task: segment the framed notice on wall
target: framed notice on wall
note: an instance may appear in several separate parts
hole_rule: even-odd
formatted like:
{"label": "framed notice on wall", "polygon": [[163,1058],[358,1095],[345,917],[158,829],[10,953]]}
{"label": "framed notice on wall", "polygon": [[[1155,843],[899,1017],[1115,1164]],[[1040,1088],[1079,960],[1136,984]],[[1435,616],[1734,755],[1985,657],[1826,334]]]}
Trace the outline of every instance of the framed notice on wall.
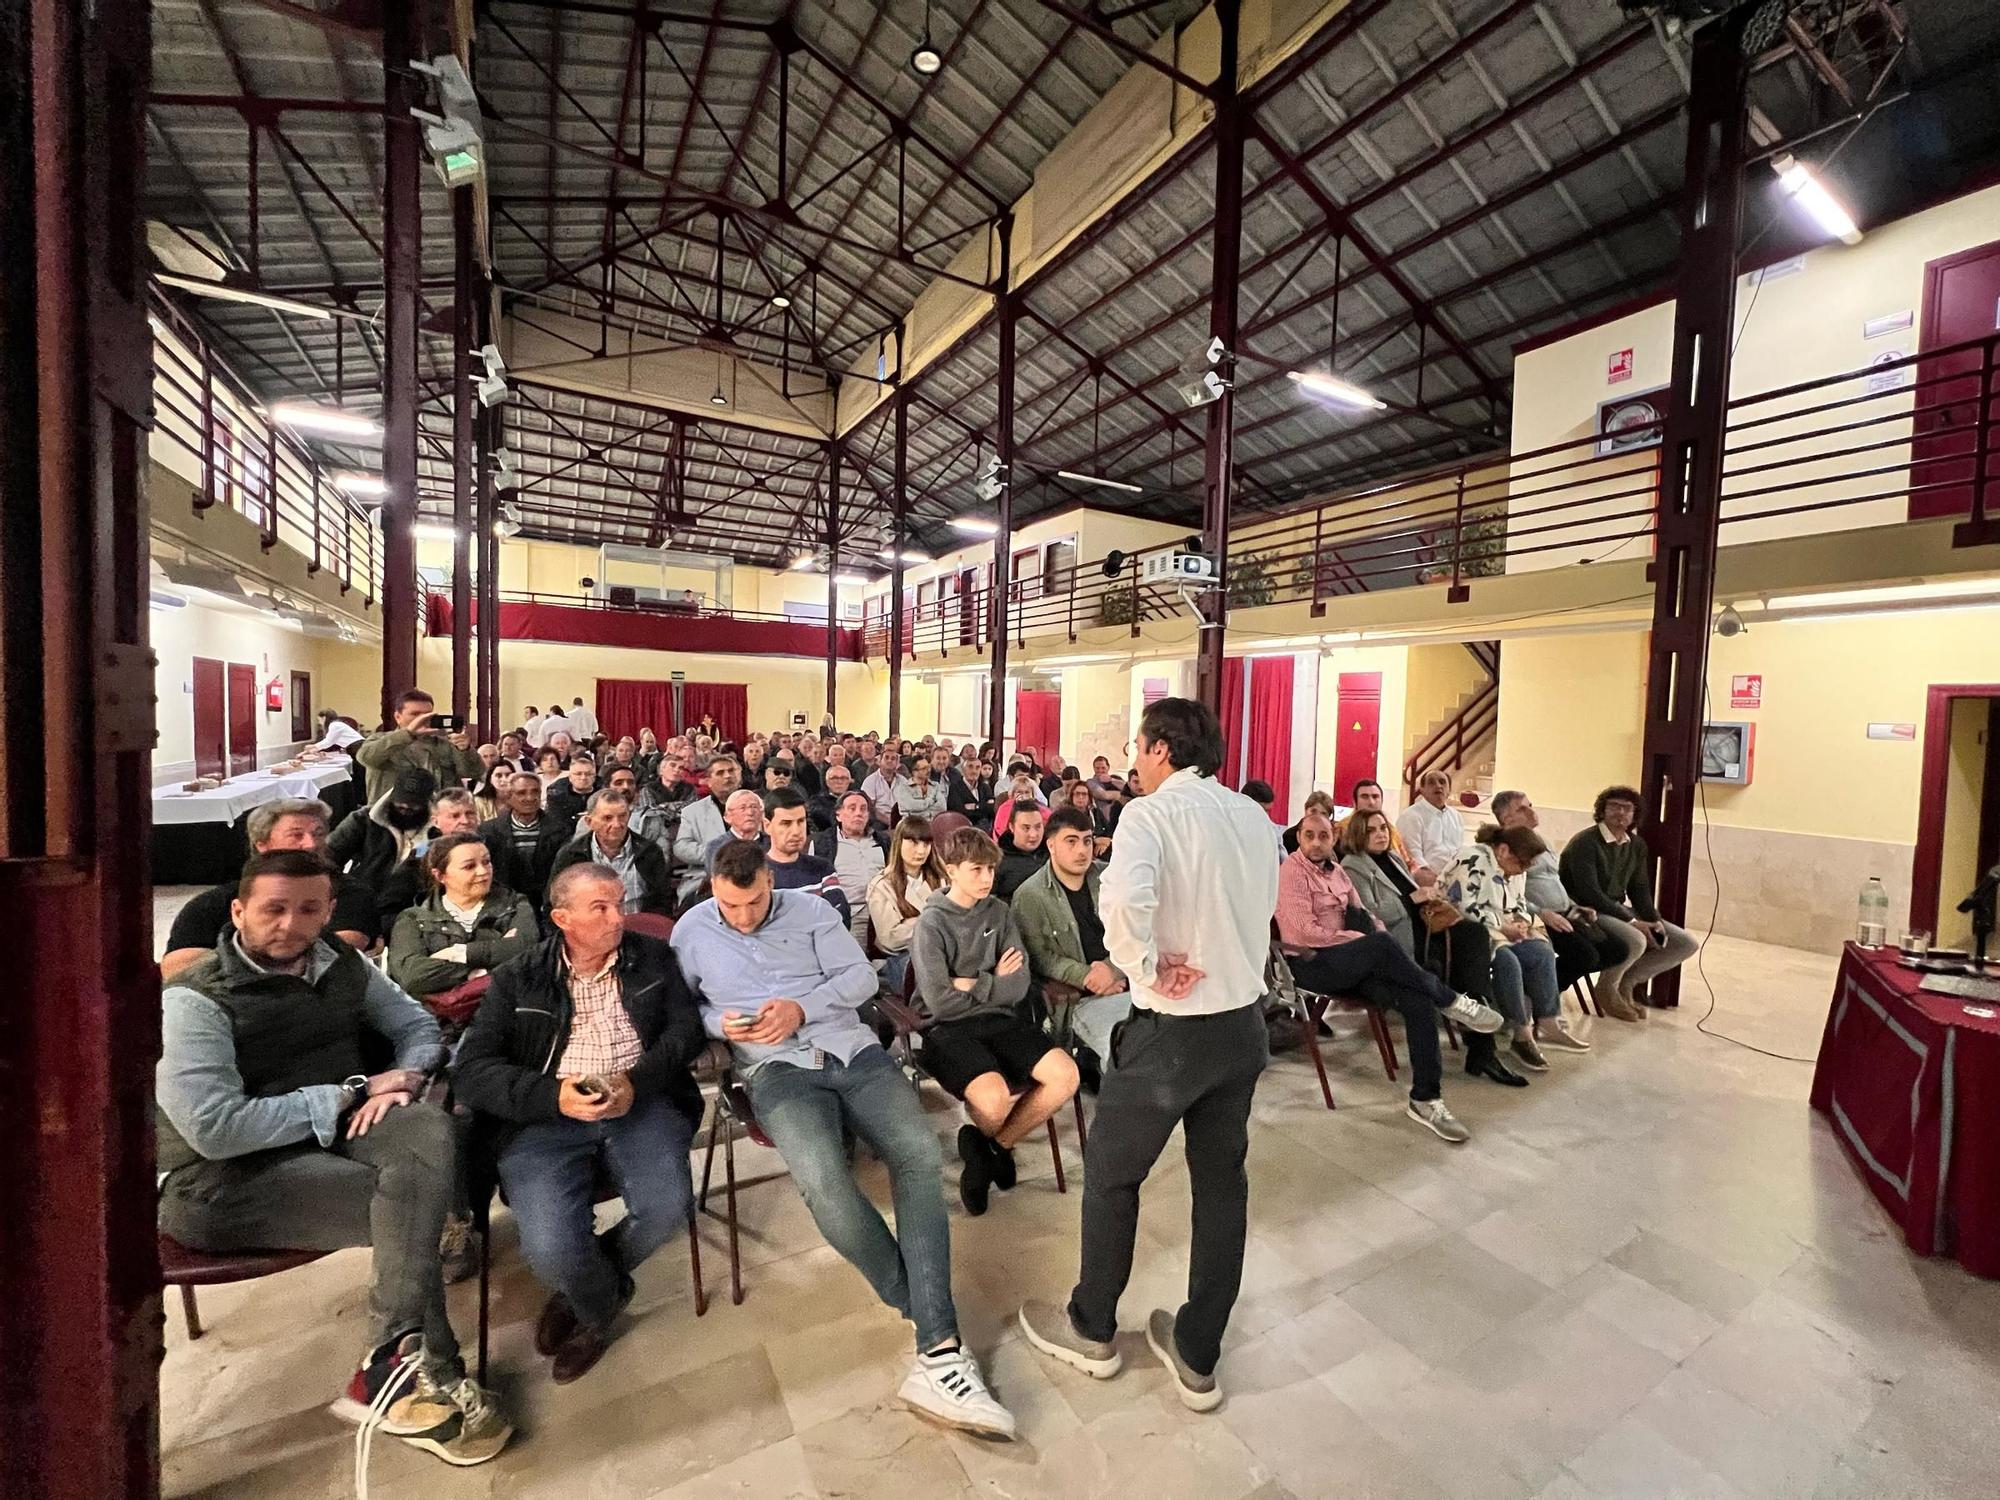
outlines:
{"label": "framed notice on wall", "polygon": [[1668,387],[1662,386],[1651,390],[1629,393],[1598,403],[1596,424],[1598,457],[1608,457],[1635,450],[1658,446],[1662,439],[1662,423],[1666,412]]}
{"label": "framed notice on wall", "polygon": [[1752,781],[1755,725],[1747,722],[1717,722],[1704,724],[1701,729],[1699,774],[1702,780],[1737,785],[1747,785]]}

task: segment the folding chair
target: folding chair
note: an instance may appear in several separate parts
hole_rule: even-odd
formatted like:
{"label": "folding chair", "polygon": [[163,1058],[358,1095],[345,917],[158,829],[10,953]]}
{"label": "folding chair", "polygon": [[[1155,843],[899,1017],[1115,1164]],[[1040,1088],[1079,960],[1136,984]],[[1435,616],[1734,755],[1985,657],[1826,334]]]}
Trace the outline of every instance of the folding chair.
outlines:
{"label": "folding chair", "polygon": [[299,1249],[250,1249],[232,1252],[206,1252],[188,1248],[162,1231],[157,1236],[163,1286],[178,1287],[189,1340],[199,1340],[203,1335],[194,1288],[236,1283],[273,1275],[311,1263],[332,1252],[321,1250]]}
{"label": "folding chair", "polygon": [[714,1084],[715,1092],[709,1120],[702,1174],[696,1201],[698,1211],[714,1214],[707,1207],[715,1150],[720,1137],[725,1160],[726,1224],[729,1249],[732,1305],[741,1305],[745,1295],[741,1271],[737,1197],[738,1191],[786,1176],[781,1170],[738,1181],[734,1159],[735,1124],[741,1124],[747,1137],[760,1146],[775,1150],[774,1142],[759,1127],[748,1091],[734,1076],[732,1056],[726,1043],[712,1040],[694,1069],[698,1084]]}
{"label": "folding chair", "polygon": [[1278,935],[1275,918],[1271,925],[1271,945],[1268,965],[1272,988],[1282,1001],[1301,1017],[1325,1105],[1330,1111],[1336,1108],[1324,1062],[1319,1037],[1319,1025],[1336,1007],[1343,1013],[1364,1013],[1391,1083],[1397,1080],[1397,1057],[1383,1012],[1350,997],[1325,995],[1299,986],[1289,962],[1290,958],[1311,956],[1312,949],[1284,944]]}

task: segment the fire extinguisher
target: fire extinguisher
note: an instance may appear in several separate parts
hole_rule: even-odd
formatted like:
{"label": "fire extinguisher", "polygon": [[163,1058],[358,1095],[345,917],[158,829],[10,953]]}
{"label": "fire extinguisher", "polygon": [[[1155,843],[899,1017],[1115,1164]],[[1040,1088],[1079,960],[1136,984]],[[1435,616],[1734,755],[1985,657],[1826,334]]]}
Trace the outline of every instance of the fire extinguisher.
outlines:
{"label": "fire extinguisher", "polygon": [[268,712],[282,712],[284,705],[281,678],[274,676],[266,685],[266,708]]}

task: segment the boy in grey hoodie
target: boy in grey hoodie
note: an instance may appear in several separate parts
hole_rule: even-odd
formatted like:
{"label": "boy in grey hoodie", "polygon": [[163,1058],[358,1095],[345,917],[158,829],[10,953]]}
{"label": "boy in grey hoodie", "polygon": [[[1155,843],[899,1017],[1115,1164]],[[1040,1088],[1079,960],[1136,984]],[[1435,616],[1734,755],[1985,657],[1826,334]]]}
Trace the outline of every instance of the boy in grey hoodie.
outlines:
{"label": "boy in grey hoodie", "polygon": [[993,838],[971,826],[954,831],[941,851],[948,883],[920,912],[910,946],[919,999],[933,1020],[923,1037],[922,1065],[949,1093],[963,1101],[973,1123],[960,1127],[957,1146],[963,1165],[959,1195],[969,1215],[985,1212],[990,1186],[1011,1189],[1017,1179],[1011,1147],[1043,1124],[1075,1094],[1079,1079],[1074,1060],[1017,1009],[1029,989],[1030,973],[1008,905],[990,894],[1001,855]]}

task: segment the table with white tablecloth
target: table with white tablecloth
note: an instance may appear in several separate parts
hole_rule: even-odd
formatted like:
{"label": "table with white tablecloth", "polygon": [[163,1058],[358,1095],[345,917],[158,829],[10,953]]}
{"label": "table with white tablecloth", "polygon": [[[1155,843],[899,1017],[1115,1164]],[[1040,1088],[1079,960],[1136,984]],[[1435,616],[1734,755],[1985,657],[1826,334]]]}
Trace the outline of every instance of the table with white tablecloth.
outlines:
{"label": "table with white tablecloth", "polygon": [[261,770],[234,777],[214,788],[190,792],[175,784],[155,788],[152,795],[153,833],[153,879],[155,884],[215,884],[232,878],[249,853],[243,819],[257,807],[280,798],[309,797],[327,802],[337,820],[354,805],[352,762],[343,757],[286,770]]}

